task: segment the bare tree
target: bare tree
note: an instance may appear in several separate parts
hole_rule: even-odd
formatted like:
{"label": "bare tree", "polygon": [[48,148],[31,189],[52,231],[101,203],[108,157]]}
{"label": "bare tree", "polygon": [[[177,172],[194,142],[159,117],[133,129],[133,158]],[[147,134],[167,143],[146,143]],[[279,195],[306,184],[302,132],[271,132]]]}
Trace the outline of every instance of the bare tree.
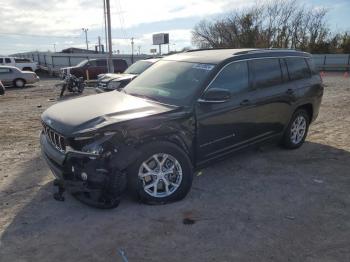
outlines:
{"label": "bare tree", "polygon": [[200,48],[238,48],[249,47],[272,48],[293,48],[311,51],[311,49],[323,44],[328,38],[330,34],[326,21],[327,10],[323,9],[308,7],[298,4],[298,2],[290,0],[277,0],[266,2],[262,4],[257,3],[254,7],[246,9],[234,11],[222,18],[211,21],[204,20],[197,24],[192,32],[192,41],[194,45]]}

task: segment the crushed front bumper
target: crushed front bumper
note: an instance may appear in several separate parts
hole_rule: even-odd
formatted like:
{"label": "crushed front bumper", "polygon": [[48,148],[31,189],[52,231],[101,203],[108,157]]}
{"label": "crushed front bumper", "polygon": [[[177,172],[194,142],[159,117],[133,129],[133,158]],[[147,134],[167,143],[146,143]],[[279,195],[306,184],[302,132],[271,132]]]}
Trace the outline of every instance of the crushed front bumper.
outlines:
{"label": "crushed front bumper", "polygon": [[81,201],[92,206],[103,208],[111,208],[117,206],[119,203],[120,196],[126,185],[126,177],[124,173],[115,168],[110,168],[107,160],[99,156],[87,153],[74,151],[60,152],[47,138],[43,131],[40,136],[40,140],[42,155],[56,178],[60,186],[75,196]]}

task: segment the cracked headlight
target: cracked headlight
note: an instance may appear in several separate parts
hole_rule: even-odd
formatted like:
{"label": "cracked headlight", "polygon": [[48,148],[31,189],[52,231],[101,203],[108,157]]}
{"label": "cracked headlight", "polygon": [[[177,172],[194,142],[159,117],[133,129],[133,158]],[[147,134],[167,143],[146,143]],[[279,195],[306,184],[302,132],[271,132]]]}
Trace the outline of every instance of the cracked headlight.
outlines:
{"label": "cracked headlight", "polygon": [[77,137],[74,140],[80,143],[84,143],[81,147],[81,151],[88,153],[99,155],[103,153],[104,151],[104,143],[110,139],[115,133],[116,132],[104,132],[106,133],[89,136],[85,136]]}

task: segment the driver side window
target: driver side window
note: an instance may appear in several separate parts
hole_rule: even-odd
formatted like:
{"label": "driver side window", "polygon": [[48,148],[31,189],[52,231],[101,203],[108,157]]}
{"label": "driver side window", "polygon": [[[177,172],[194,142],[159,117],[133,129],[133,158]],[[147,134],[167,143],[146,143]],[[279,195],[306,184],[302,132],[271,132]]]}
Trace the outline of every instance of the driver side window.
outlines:
{"label": "driver side window", "polygon": [[243,91],[248,90],[249,86],[248,69],[248,65],[246,61],[240,62],[234,62],[226,66],[222,70],[212,83],[211,82],[210,88],[216,88],[225,89],[229,91],[233,94],[242,92]]}

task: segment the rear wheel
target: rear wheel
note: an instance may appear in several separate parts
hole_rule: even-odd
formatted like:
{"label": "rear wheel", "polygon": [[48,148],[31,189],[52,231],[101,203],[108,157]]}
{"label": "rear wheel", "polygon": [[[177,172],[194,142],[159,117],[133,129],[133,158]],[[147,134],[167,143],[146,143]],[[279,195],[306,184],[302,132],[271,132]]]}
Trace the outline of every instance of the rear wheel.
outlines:
{"label": "rear wheel", "polygon": [[129,181],[129,189],[135,194],[144,202],[150,204],[165,204],[183,199],[189,191],[192,185],[193,173],[191,162],[185,152],[175,145],[168,142],[157,142],[145,145],[141,149],[141,154],[132,166],[128,169]]}
{"label": "rear wheel", "polygon": [[24,87],[25,85],[25,80],[21,79],[15,79],[14,82],[14,86],[20,88]]}
{"label": "rear wheel", "polygon": [[294,113],[290,122],[285,132],[284,136],[282,140],[282,145],[286,148],[291,149],[295,149],[301,147],[304,142],[307,135],[309,126],[310,120],[309,114],[303,109],[299,109]]}

